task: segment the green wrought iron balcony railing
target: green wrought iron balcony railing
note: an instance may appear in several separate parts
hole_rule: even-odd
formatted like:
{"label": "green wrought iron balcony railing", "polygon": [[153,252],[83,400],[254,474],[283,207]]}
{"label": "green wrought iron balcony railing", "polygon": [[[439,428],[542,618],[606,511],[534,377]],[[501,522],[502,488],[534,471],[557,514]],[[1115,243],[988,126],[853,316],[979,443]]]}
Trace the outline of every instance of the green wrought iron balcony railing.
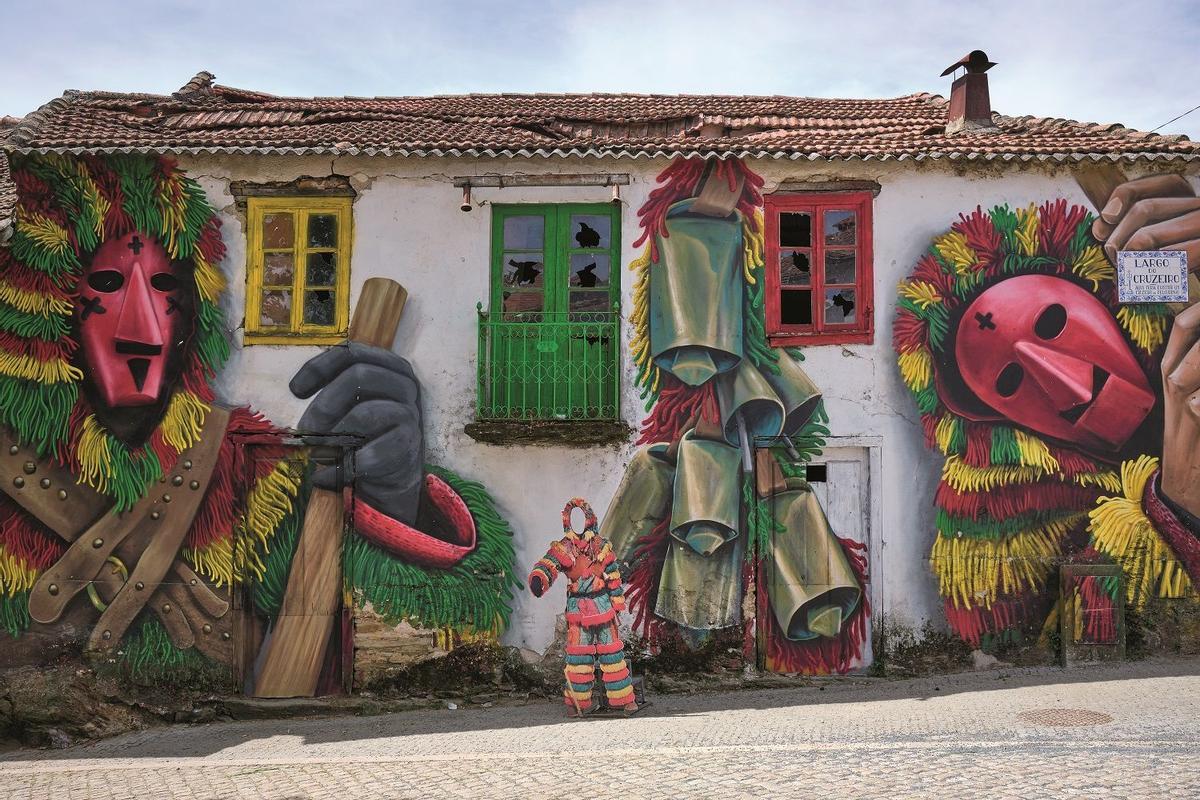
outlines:
{"label": "green wrought iron balcony railing", "polygon": [[492,314],[479,307],[478,370],[478,419],[485,420],[619,420],[619,314],[615,312],[529,312]]}

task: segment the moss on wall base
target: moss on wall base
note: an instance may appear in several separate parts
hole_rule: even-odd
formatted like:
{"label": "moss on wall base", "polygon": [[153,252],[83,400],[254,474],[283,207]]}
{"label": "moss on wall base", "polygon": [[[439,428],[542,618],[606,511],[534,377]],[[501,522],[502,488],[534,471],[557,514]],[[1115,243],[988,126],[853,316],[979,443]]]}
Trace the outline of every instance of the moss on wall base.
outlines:
{"label": "moss on wall base", "polygon": [[586,447],[607,446],[627,443],[635,432],[625,421],[555,420],[483,420],[467,424],[464,428],[466,434],[477,441],[497,445],[522,445],[568,447]]}

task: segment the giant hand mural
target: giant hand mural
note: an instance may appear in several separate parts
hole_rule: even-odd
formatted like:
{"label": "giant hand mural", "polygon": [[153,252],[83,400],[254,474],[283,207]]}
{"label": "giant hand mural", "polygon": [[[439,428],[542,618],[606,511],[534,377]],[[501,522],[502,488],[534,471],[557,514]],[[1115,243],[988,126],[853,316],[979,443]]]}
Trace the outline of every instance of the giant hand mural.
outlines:
{"label": "giant hand mural", "polygon": [[[250,629],[269,642],[294,583],[289,577],[311,487],[338,488],[330,466],[315,470],[282,445],[284,432],[247,408],[222,409],[210,388],[230,352],[221,306],[224,249],[219,224],[200,187],[166,159],[125,156],[74,158],[42,155],[13,160],[18,199],[11,249],[0,249],[0,422],[5,430],[3,495],[0,499],[0,626],[19,639],[32,628],[58,642],[82,625],[86,649],[110,654],[143,670],[166,669],[197,658],[232,666],[238,637]],[[507,623],[513,587],[511,532],[480,485],[422,463],[420,388],[410,364],[388,350],[356,344],[331,348],[302,367],[290,386],[299,397],[314,397],[299,426],[306,432],[353,433],[365,439],[347,477],[356,484],[353,531],[342,552],[345,590],[359,602],[369,602],[386,618],[495,634]],[[252,622],[236,625],[229,587],[250,587]],[[255,443],[253,463],[243,463],[238,436]],[[340,660],[334,643],[325,661],[326,672]]]}
{"label": "giant hand mural", "polygon": [[[932,244],[900,287],[894,338],[901,374],[921,413],[926,443],[945,457],[936,497],[937,535],[930,555],[950,627],[976,647],[1053,629],[1059,612],[1051,597],[1059,563],[1111,560],[1122,567],[1127,597],[1116,597],[1116,581],[1081,587],[1085,594],[1106,593],[1107,603],[1089,622],[1098,632],[1111,631],[1113,607],[1122,601],[1139,610],[1151,599],[1186,596],[1200,573],[1194,493],[1196,410],[1187,401],[1200,386],[1197,343],[1200,309],[1192,307],[1176,317],[1162,304],[1117,305],[1114,268],[1100,240],[1119,228],[1124,232],[1108,243],[1112,257],[1142,222],[1162,222],[1137,213],[1121,228],[1119,203],[1107,219],[1096,220],[1082,208],[1060,200],[1013,211],[1005,205],[964,215]],[[1138,199],[1136,182],[1120,189],[1130,201]]]}
{"label": "giant hand mural", "polygon": [[[603,519],[601,532],[628,570],[628,603],[637,627],[652,636],[675,634],[694,644],[715,631],[744,625],[752,652],[756,633],[766,645],[763,662],[771,670],[812,673],[846,672],[860,659],[867,629],[866,560],[862,544],[835,536],[804,477],[803,460],[821,449],[827,431],[819,390],[802,370],[800,351],[771,348],[764,322],[762,179],[738,160],[678,160],[659,175],[659,184],[639,213],[645,252],[630,268],[636,272],[633,357],[650,414],[642,429],[638,451]],[[753,616],[760,628],[756,632],[742,610],[746,589],[761,586]],[[798,457],[778,456],[787,447]]]}

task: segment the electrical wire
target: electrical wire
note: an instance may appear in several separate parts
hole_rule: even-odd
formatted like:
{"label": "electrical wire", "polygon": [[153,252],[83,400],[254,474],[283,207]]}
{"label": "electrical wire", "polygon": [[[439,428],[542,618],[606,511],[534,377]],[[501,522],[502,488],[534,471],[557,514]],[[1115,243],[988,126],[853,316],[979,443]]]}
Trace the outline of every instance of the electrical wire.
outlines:
{"label": "electrical wire", "polygon": [[1166,122],[1165,122],[1154,128],[1149,132],[1155,132],[1164,127],[1190,114],[1200,108],[1200,104],[1191,109]]}

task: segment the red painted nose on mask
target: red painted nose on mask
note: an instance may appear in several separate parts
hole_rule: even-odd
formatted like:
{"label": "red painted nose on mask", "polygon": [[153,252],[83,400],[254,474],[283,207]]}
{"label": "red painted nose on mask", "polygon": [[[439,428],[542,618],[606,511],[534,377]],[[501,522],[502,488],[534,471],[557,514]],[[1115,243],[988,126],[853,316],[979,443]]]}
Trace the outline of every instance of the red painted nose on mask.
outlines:
{"label": "red painted nose on mask", "polygon": [[1031,342],[1021,341],[1014,345],[1015,360],[1023,367],[1027,375],[1037,383],[1060,413],[1092,399],[1093,369],[1092,364],[1067,354],[1055,351]]}
{"label": "red painted nose on mask", "polygon": [[163,338],[159,320],[153,304],[150,285],[145,276],[145,271],[139,262],[135,262],[130,274],[124,302],[121,307],[115,332],[115,339],[117,343],[162,347],[165,343]]}
{"label": "red painted nose on mask", "polygon": [[90,378],[109,407],[148,405],[158,401],[164,389],[165,372],[175,334],[181,321],[178,311],[179,290],[171,262],[157,240],[141,232],[133,232],[121,238],[105,242],[96,252],[90,265],[80,280],[77,313],[83,355]]}

